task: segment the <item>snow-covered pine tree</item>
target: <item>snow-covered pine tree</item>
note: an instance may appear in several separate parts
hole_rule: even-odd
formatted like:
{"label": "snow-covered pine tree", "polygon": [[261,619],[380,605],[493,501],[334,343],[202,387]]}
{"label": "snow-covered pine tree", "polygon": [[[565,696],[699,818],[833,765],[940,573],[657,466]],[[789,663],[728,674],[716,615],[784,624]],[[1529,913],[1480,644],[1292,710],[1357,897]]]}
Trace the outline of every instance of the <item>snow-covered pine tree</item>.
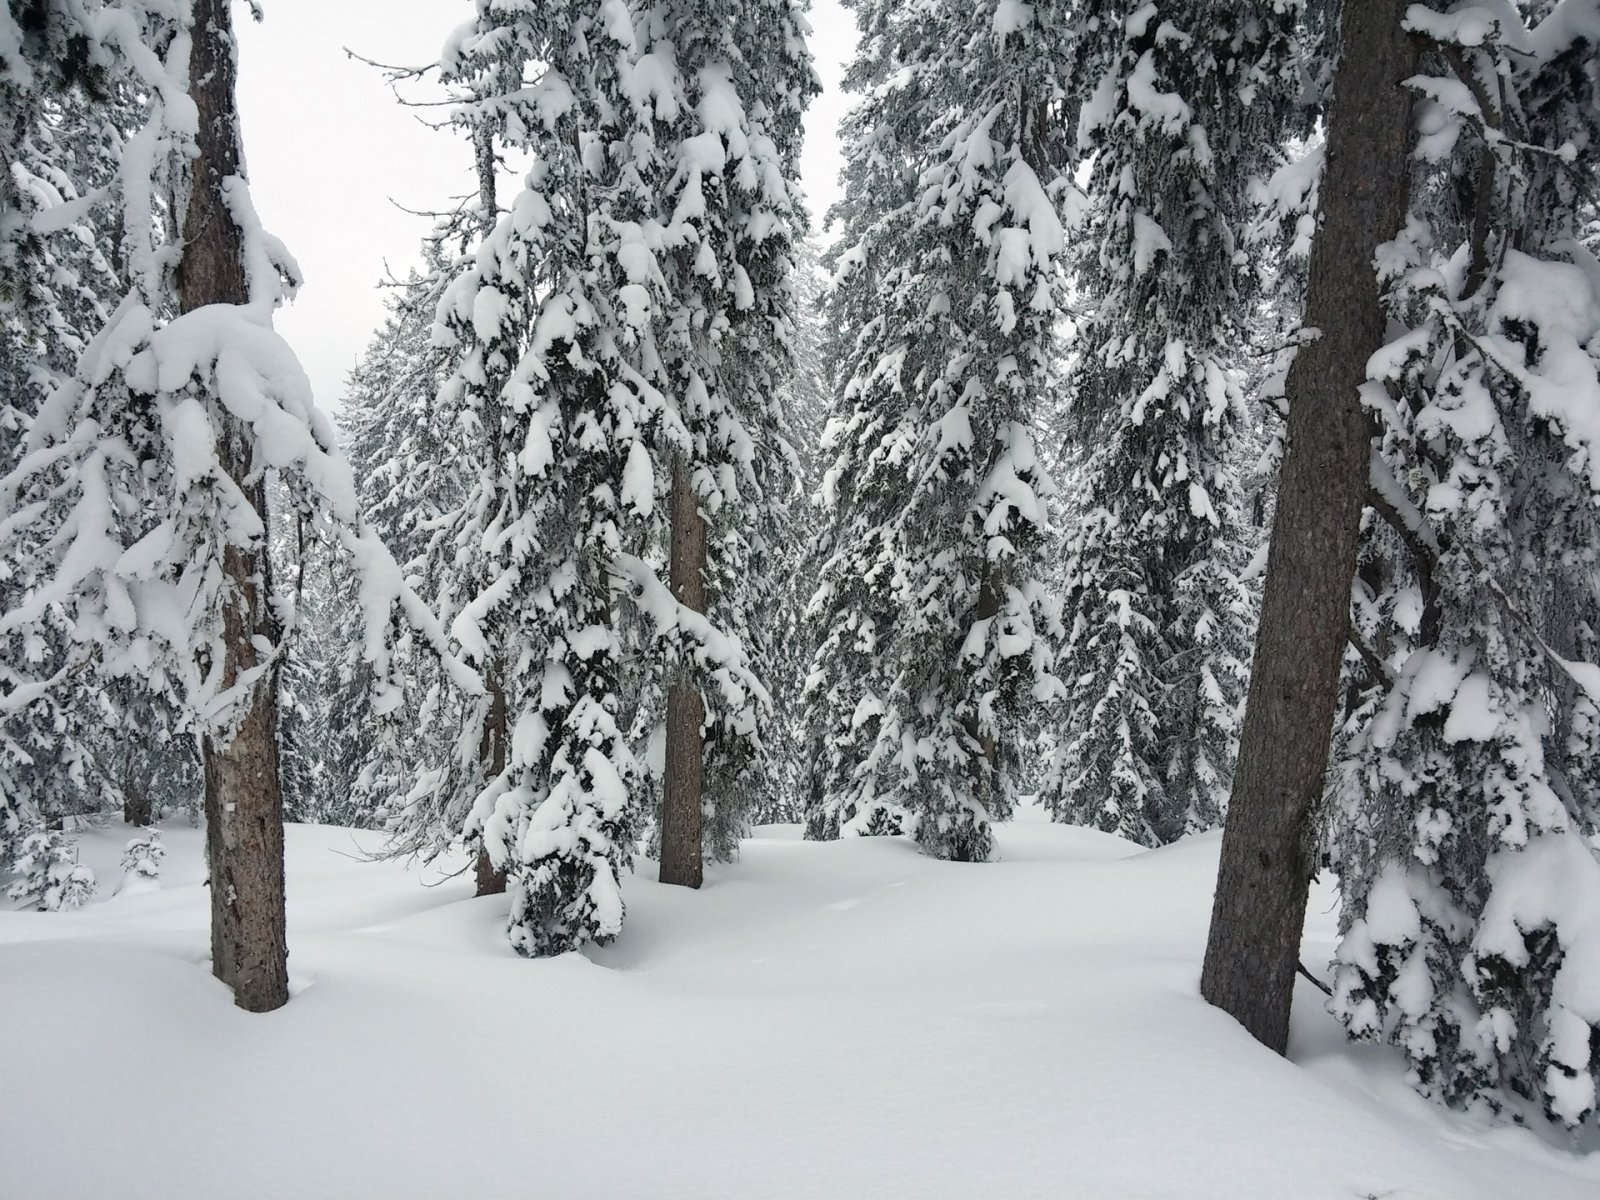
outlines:
{"label": "snow-covered pine tree", "polygon": [[[26,435],[20,460],[0,481],[0,524],[7,553],[42,564],[34,585],[0,617],[0,634],[28,636],[54,618],[66,621],[73,653],[55,675],[26,685],[40,692],[89,667],[172,699],[205,742],[214,970],[246,1009],[269,1009],[285,1002],[281,841],[273,692],[284,607],[270,590],[263,495],[269,473],[282,480],[299,512],[333,526],[363,575],[361,602],[370,619],[367,649],[380,685],[390,685],[387,635],[397,603],[442,651],[443,639],[421,601],[406,588],[391,557],[359,522],[352,480],[290,349],[271,330],[272,312],[298,274],[282,246],[258,227],[241,167],[232,84],[236,55],[226,2],[197,0],[194,6],[134,3],[76,8],[98,41],[95,59],[143,98],[144,127],[118,145],[118,171],[95,201],[114,204],[130,292],[86,346],[73,376],[51,390]],[[182,242],[169,241],[154,197],[187,195]]]}
{"label": "snow-covered pine tree", "polygon": [[1600,181],[1600,4],[1572,1],[1526,6],[1527,25],[1509,5],[1448,15],[1418,4],[1407,11],[1407,28],[1430,47],[1414,86],[1420,103],[1410,219],[1398,239],[1378,250],[1394,341],[1371,361],[1366,400],[1380,430],[1356,591],[1354,697],[1341,736],[1330,823],[1343,897],[1333,1008],[1354,1035],[1390,1041],[1406,1052],[1417,1087],[1454,1105],[1482,1105],[1594,1130],[1600,1089],[1600,857],[1595,850],[1600,753],[1599,447],[1592,418],[1600,408],[1600,264],[1578,240],[1581,202]]}
{"label": "snow-covered pine tree", "polygon": [[[637,808],[632,795],[638,768],[616,724],[621,645],[614,589],[630,524],[655,502],[643,437],[652,397],[620,364],[619,347],[649,322],[642,277],[618,293],[612,279],[647,268],[628,248],[638,243],[609,210],[618,164],[612,100],[636,55],[626,9],[581,1],[512,10],[485,2],[445,48],[444,78],[469,90],[468,120],[497,122],[505,144],[534,160],[521,189],[440,301],[440,322],[457,362],[440,401],[459,408],[484,440],[482,468],[450,522],[456,551],[446,586],[459,600],[452,633],[476,662],[506,664],[501,680],[511,734],[502,771],[486,780],[464,830],[509,877],[511,941],[525,955],[549,955],[615,936],[624,918],[619,879],[635,852]],[[480,709],[469,738],[493,715]]]}
{"label": "snow-covered pine tree", "polygon": [[199,745],[179,706],[171,698],[155,695],[136,680],[124,679],[97,681],[101,726],[94,731],[104,769],[105,790],[98,809],[120,806],[121,819],[129,825],[146,826],[172,813],[181,812],[198,822],[204,796]]}
{"label": "snow-covered pine tree", "polygon": [[125,844],[121,862],[125,878],[118,888],[119,894],[137,891],[148,891],[158,887],[162,863],[167,853],[160,831],[152,826],[143,830]]}
{"label": "snow-covered pine tree", "polygon": [[23,840],[14,867],[16,878],[7,891],[8,897],[41,911],[54,911],[79,907],[89,899],[98,887],[92,869],[78,860],[76,839],[61,831],[41,829],[27,835]]}
{"label": "snow-covered pine tree", "polygon": [[1070,536],[1064,614],[1069,633],[1060,673],[1074,682],[1043,800],[1057,819],[1092,825],[1152,846],[1221,822],[1248,659],[1252,608],[1237,575],[1249,557],[1240,518],[1237,436],[1243,415],[1235,362],[1249,312],[1240,294],[1247,277],[1238,251],[1247,183],[1284,139],[1285,109],[1293,97],[1289,40],[1300,3],[1239,4],[1231,0],[1167,0],[1091,23],[1077,51],[1079,152],[1093,161],[1090,190],[1095,250],[1082,282],[1094,305],[1069,382],[1073,441],[1092,447],[1082,508]]}
{"label": "snow-covered pine tree", "polygon": [[662,406],[650,427],[650,476],[666,500],[668,576],[676,610],[656,611],[649,579],[639,583],[646,630],[667,674],[661,878],[698,887],[705,857],[731,858],[768,771],[757,726],[769,699],[751,674],[762,645],[754,622],[771,587],[773,519],[791,467],[782,446],[784,386],[792,369],[793,314],[790,279],[806,220],[797,185],[801,116],[817,86],[805,40],[806,24],[795,1],[664,0],[635,8],[636,59],[616,81],[622,88],[613,101],[630,118],[615,207],[633,273],[616,278],[626,295],[649,307],[650,329],[624,352],[631,367]]}
{"label": "snow-covered pine tree", "polygon": [[[446,518],[461,506],[478,462],[468,448],[482,444],[482,428],[463,422],[460,407],[437,402],[452,368],[453,351],[433,343],[439,297],[453,276],[457,242],[493,219],[474,208],[441,223],[423,244],[423,265],[390,291],[387,316],[347,381],[340,417],[363,511],[421,594],[428,596],[445,623],[452,619],[460,600],[443,587],[456,554]],[[332,588],[340,603],[339,651],[326,684],[334,690],[338,711],[366,715],[342,721],[330,734],[327,761],[330,796],[348,801],[327,816],[344,824],[383,824],[393,835],[392,851],[430,859],[456,841],[483,782],[478,740],[460,741],[465,709],[479,702],[458,692],[432,653],[403,637],[395,648],[395,665],[419,706],[412,720],[381,722],[371,717],[369,669],[362,658],[362,623],[350,602],[358,581],[333,566]]]}
{"label": "snow-covered pine tree", "polygon": [[[359,605],[347,605],[355,586],[332,546],[310,535],[302,521],[277,519],[271,535],[272,556],[281,573],[283,595],[292,605],[293,638],[283,648],[278,675],[278,736],[284,816],[289,821],[352,824],[350,780],[336,778],[332,770],[338,744],[357,725],[368,727],[376,721],[370,711],[370,688],[360,688],[357,695],[340,695],[340,662],[347,650],[340,626],[359,622]],[[342,707],[340,700],[354,701],[350,707]]]}
{"label": "snow-covered pine tree", "polygon": [[[40,4],[0,13],[0,111],[8,169],[0,183],[0,475],[17,466],[39,405],[50,389],[73,370],[88,340],[103,326],[123,287],[108,247],[116,231],[105,209],[91,198],[114,181],[118,146],[141,122],[125,82],[99,61],[99,10],[64,4]],[[122,738],[124,691],[113,694],[78,675],[46,693],[29,684],[60,673],[71,655],[71,636],[62,615],[54,611],[32,627],[0,636],[0,870],[4,869],[26,833],[67,815],[95,812],[124,802],[125,785],[136,788],[144,742]],[[12,608],[36,585],[49,563],[25,552],[24,545],[0,531],[10,552],[0,556],[0,613]],[[139,714],[148,730],[164,734],[166,711],[156,705]]]}
{"label": "snow-covered pine tree", "polygon": [[815,243],[809,240],[798,244],[793,274],[794,362],[780,399],[787,418],[782,440],[793,457],[793,477],[785,493],[772,497],[769,542],[777,552],[763,630],[766,641],[760,659],[774,710],[764,737],[773,771],[771,790],[760,799],[749,815],[756,822],[793,822],[802,820],[816,763],[806,731],[803,691],[817,645],[817,630],[806,614],[822,560],[817,549],[825,527],[821,508],[812,501],[821,483],[821,443],[829,402],[822,356],[822,293],[826,280]]}
{"label": "snow-covered pine tree", "polygon": [[789,731],[774,733],[779,716],[774,691],[786,693],[794,666],[777,615],[792,596],[791,577],[785,574],[791,546],[806,539],[807,521],[794,519],[802,466],[793,442],[809,437],[803,405],[807,378],[803,363],[806,246],[809,221],[798,182],[803,113],[820,89],[808,47],[805,2],[770,0],[760,6],[734,6],[740,22],[717,49],[742,66],[732,74],[745,106],[743,123],[722,133],[728,150],[723,187],[729,198],[727,262],[734,266],[721,297],[730,327],[723,340],[724,385],[752,440],[751,485],[729,494],[740,503],[734,512],[726,500],[711,524],[711,615],[714,625],[738,635],[767,691],[758,738],[745,715],[717,693],[709,675],[702,687],[709,700],[702,856],[713,861],[731,860],[751,823],[783,793],[783,756]]}
{"label": "snow-covered pine tree", "polygon": [[925,850],[941,858],[982,862],[993,852],[989,821],[1009,814],[1016,788],[1019,710],[1054,699],[1058,686],[1050,671],[1054,614],[1041,583],[1047,478],[1037,458],[1033,421],[1052,367],[1052,337],[1062,304],[1065,230],[1075,205],[1069,149],[1059,133],[1064,60],[1073,32],[1064,8],[1009,4],[897,6],[865,0],[854,6],[862,38],[846,84],[864,97],[846,124],[846,195],[835,214],[844,226],[830,305],[835,401],[824,449],[833,456],[822,491],[833,518],[822,585],[812,607],[827,624],[810,681],[812,735],[822,749],[824,774],[807,822],[811,836],[889,830],[903,813]]}
{"label": "snow-covered pine tree", "polygon": [[817,630],[816,649],[804,688],[807,740],[813,759],[805,812],[805,836],[823,841],[845,834],[902,832],[902,815],[877,796],[877,772],[863,771],[880,722],[888,686],[885,652],[895,613],[889,587],[887,526],[906,481],[895,448],[906,441],[900,426],[906,403],[896,372],[895,355],[906,353],[889,323],[888,305],[914,309],[916,278],[909,265],[917,175],[915,152],[925,133],[924,114],[931,106],[927,48],[937,36],[923,10],[898,5],[861,3],[854,10],[860,41],[844,76],[844,88],[860,97],[841,124],[843,196],[828,215],[841,234],[823,260],[832,276],[827,290],[823,363],[834,392],[819,449],[822,462],[817,498],[825,519],[818,545],[819,581],[804,616]]}

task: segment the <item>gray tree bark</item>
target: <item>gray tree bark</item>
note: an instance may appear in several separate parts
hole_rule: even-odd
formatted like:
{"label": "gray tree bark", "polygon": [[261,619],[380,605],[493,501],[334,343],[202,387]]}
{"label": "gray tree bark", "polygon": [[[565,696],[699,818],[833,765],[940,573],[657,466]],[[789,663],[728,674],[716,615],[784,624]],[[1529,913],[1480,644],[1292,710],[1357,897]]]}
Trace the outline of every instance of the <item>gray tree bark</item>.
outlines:
{"label": "gray tree bark", "polygon": [[131,826],[148,827],[154,820],[153,801],[149,785],[150,772],[144,769],[144,757],[149,752],[142,739],[127,730],[122,750],[123,821]]}
{"label": "gray tree bark", "polygon": [[[487,780],[493,780],[505,771],[507,758],[507,704],[503,681],[503,665],[497,660],[491,667],[485,680],[489,696],[487,719],[480,741],[479,756]],[[481,896],[505,893],[508,873],[495,867],[487,850],[480,849],[475,864],[476,895]]]}
{"label": "gray tree bark", "polygon": [[[659,881],[695,888],[703,883],[702,828],[704,702],[701,693],[680,674],[669,685],[666,722],[666,753]],[[682,455],[674,457],[670,498],[671,538],[669,571],[671,592],[679,602],[701,614],[707,610],[705,576],[708,531]]]}
{"label": "gray tree bark", "polygon": [[[981,750],[981,756],[973,761],[977,797],[987,810],[991,808],[995,772],[998,759],[998,742],[994,734],[980,734],[976,716],[969,722],[969,732]],[[1006,583],[1005,567],[1000,563],[990,562],[984,566],[979,598],[974,614],[975,621],[991,620],[999,614]]]}
{"label": "gray tree bark", "polygon": [[1405,215],[1411,102],[1401,82],[1416,72],[1419,48],[1400,28],[1408,0],[1345,0],[1341,18],[1341,51],[1328,123],[1327,161],[1321,188],[1321,223],[1313,246],[1305,324],[1320,335],[1300,349],[1287,380],[1289,441],[1281,472],[1260,624],[1201,983],[1202,996],[1240,1021],[1258,1040],[1282,1054],[1287,1046],[1290,1008],[1313,861],[1308,826],[1322,793],[1347,631],[1359,523],[1367,490],[1371,432],[1358,398],[1369,356],[1384,344],[1385,321],[1373,264],[1375,246],[1394,237]]}
{"label": "gray tree bark", "polygon": [[[237,1005],[251,1011],[269,1011],[287,1003],[283,822],[277,743],[277,693],[275,672],[268,670],[252,684],[233,737],[206,736],[203,747],[207,857],[210,875],[213,973],[233,989]],[[224,179],[242,174],[230,5],[228,0],[194,0],[190,91],[199,112],[198,152],[183,227],[184,250],[178,273],[180,307],[185,313],[208,304],[241,304],[248,299],[241,236],[220,190]],[[230,688],[262,662],[254,638],[275,642],[279,633],[269,605],[271,570],[266,545],[249,549],[227,546],[222,559],[224,576],[222,688]],[[252,451],[249,431],[226,417],[218,448],[223,467],[263,518],[268,515],[263,480],[250,477]]]}

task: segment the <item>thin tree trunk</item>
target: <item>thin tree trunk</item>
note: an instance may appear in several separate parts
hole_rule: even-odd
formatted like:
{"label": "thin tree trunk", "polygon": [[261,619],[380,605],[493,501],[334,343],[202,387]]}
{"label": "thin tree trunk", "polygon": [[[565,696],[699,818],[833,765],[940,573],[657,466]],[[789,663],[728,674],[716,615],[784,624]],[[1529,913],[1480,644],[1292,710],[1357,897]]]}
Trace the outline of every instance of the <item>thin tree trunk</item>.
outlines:
{"label": "thin tree trunk", "polygon": [[[702,844],[703,741],[704,703],[699,691],[683,678],[675,678],[669,687],[667,706],[665,779],[661,836],[660,882],[699,888],[703,879]],[[690,480],[687,463],[681,455],[674,457],[670,504],[671,522],[670,587],[679,602],[699,613],[706,612],[705,570],[707,546],[706,525]]]}
{"label": "thin tree trunk", "polygon": [[[974,794],[985,809],[991,811],[998,749],[997,738],[992,734],[980,734],[978,719],[975,714],[968,722],[968,732],[981,749],[981,756],[973,760]],[[974,615],[976,621],[990,620],[997,616],[1001,607],[1001,596],[1005,587],[1005,571],[1002,565],[992,562],[985,562],[979,596]]]}
{"label": "thin tree trunk", "polygon": [[[479,759],[488,781],[497,778],[505,771],[507,757],[507,702],[504,687],[504,660],[496,660],[491,664],[485,681],[489,696],[489,710],[479,749]],[[497,203],[493,130],[486,123],[474,127],[473,135],[475,168],[479,184],[481,235],[486,239],[497,224]],[[476,896],[503,894],[507,886],[507,872],[495,867],[487,850],[479,849],[475,864]]]}
{"label": "thin tree trunk", "polygon": [[124,795],[123,818],[126,824],[139,827],[147,827],[153,823],[153,807],[149,790],[136,780],[130,779],[124,786]]}
{"label": "thin tree trunk", "polygon": [[[234,990],[237,1005],[251,1011],[271,1011],[287,1002],[282,803],[277,744],[276,672],[269,670],[253,682],[231,739],[208,733],[203,744],[207,856],[210,875],[213,972]],[[194,0],[190,90],[199,112],[198,151],[183,229],[184,249],[178,276],[180,306],[184,313],[214,303],[234,304],[248,301],[240,234],[221,192],[223,180],[241,174],[230,5],[227,0]],[[262,663],[254,638],[273,643],[279,634],[270,608],[271,564],[264,543],[252,549],[225,548],[221,684],[225,690]],[[253,458],[248,430],[225,416],[218,449],[223,466],[264,521],[268,511],[262,478],[250,478]]]}
{"label": "thin tree trunk", "polygon": [[1322,795],[1348,622],[1359,523],[1368,481],[1370,430],[1358,398],[1367,360],[1384,343],[1385,321],[1373,265],[1373,250],[1396,235],[1405,214],[1410,94],[1400,85],[1417,67],[1418,49],[1400,26],[1408,0],[1347,0],[1342,10],[1341,52],[1328,128],[1328,152],[1321,190],[1322,220],[1313,249],[1305,325],[1321,334],[1299,351],[1287,382],[1289,439],[1281,475],[1257,642],[1201,983],[1202,996],[1238,1019],[1258,1040],[1281,1053],[1286,1050],[1290,1007],[1312,865],[1308,821]]}
{"label": "thin tree trunk", "polygon": [[[503,664],[497,661],[492,666],[485,681],[489,695],[489,709],[479,748],[479,755],[487,780],[495,779],[505,771],[507,750],[507,705],[503,682]],[[480,848],[475,865],[476,895],[481,896],[504,893],[507,885],[507,873],[495,867],[487,850]]]}
{"label": "thin tree trunk", "polygon": [[139,759],[148,750],[139,737],[126,731],[123,751],[122,788],[124,801],[123,808],[123,819],[127,824],[139,827],[149,827],[153,821],[153,806],[148,773],[141,771]]}

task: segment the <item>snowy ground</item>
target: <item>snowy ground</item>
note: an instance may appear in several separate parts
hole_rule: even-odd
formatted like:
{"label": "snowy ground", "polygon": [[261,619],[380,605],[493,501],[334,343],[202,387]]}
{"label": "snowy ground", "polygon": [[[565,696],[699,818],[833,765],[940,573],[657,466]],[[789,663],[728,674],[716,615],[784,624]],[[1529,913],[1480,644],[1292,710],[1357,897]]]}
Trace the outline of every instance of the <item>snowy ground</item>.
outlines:
{"label": "snowy ground", "polygon": [[[74,914],[0,912],[0,1198],[10,1200],[536,1198],[1047,1197],[1051,1200],[1422,1200],[1593,1199],[1600,1194],[1600,1155],[1577,1158],[1525,1132],[1442,1113],[1412,1095],[1389,1052],[1345,1045],[1314,990],[1301,983],[1291,1063],[1272,1056],[1194,994],[1219,841],[1214,835],[1148,854],[1106,835],[1025,820],[999,831],[1004,862],[979,866],[934,863],[899,839],[803,844],[791,828],[768,828],[697,894],[632,879],[626,932],[612,948],[537,963],[516,958],[502,936],[502,902],[472,899],[464,878],[429,888],[401,864],[360,861],[375,838],[326,827],[289,828],[290,962],[297,994],[287,1008],[263,1017],[240,1012],[209,974],[199,832],[173,824],[162,891],[114,896]],[[111,892],[123,829],[87,836],[84,854]],[[1323,963],[1333,930],[1328,896],[1314,896],[1306,958]]]}

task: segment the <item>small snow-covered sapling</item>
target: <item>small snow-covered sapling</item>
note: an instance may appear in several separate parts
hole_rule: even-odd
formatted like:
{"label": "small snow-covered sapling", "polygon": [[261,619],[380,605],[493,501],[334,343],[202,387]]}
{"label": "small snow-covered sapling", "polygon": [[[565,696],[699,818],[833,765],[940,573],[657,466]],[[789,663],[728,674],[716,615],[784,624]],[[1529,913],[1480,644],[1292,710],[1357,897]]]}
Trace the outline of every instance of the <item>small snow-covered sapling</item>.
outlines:
{"label": "small snow-covered sapling", "polygon": [[54,911],[79,907],[87,901],[97,888],[93,870],[77,861],[77,843],[62,831],[36,830],[25,838],[13,868],[18,877],[8,890],[8,897],[31,905],[39,911]]}
{"label": "small snow-covered sapling", "polygon": [[129,879],[136,879],[154,881],[159,878],[161,867],[166,852],[159,830],[147,827],[127,842],[122,857],[121,864]]}

